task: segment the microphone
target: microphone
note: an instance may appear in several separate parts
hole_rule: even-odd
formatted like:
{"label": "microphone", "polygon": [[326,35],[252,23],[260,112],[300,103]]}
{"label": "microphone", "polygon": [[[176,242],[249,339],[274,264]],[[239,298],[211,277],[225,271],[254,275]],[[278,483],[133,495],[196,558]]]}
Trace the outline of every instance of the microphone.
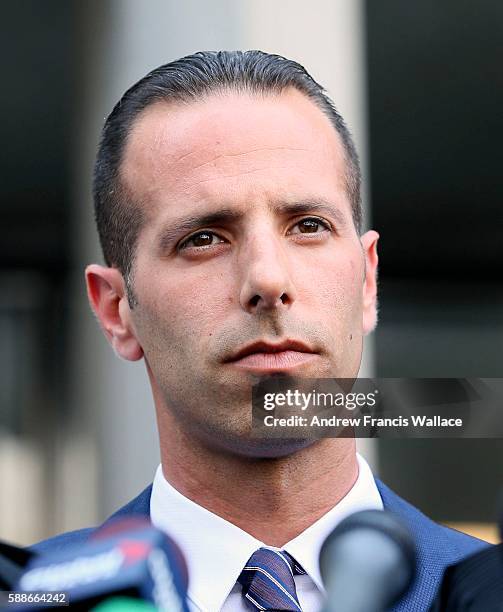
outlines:
{"label": "microphone", "polygon": [[[136,609],[140,610],[140,602],[153,604],[155,609],[173,612],[188,612],[186,594],[188,582],[186,565],[178,546],[169,537],[146,521],[118,521],[105,531],[99,531],[87,543],[67,548],[62,552],[42,555],[31,560],[13,590],[20,591],[53,591],[67,594],[70,606],[76,610],[88,611],[102,602],[108,604],[110,609],[120,609],[113,601],[117,596],[136,599]],[[35,610],[32,604],[25,609]],[[15,610],[23,610],[22,604]]]}
{"label": "microphone", "polygon": [[406,591],[412,582],[415,574],[416,556],[413,540],[405,526],[395,517],[387,512],[378,510],[366,510],[355,513],[343,520],[325,540],[320,553],[320,569],[327,592],[327,601],[323,612],[383,612],[389,609]]}
{"label": "microphone", "polygon": [[152,526],[151,522],[140,516],[133,516],[112,521],[101,527],[92,534],[90,538],[91,541],[96,541],[122,534],[126,532],[144,528],[155,529],[161,533],[165,539],[169,541],[174,564],[180,570],[181,583],[185,591],[187,591],[189,578],[187,565],[183,554],[177,543],[164,533]]}
{"label": "microphone", "polygon": [[29,551],[4,542],[0,541],[0,590],[11,591],[24,571],[26,566],[31,559],[37,555],[33,552]]}
{"label": "microphone", "polygon": [[[441,583],[429,612],[476,612],[503,611],[503,543],[493,546],[489,546],[457,563],[446,568]],[[500,536],[503,540],[503,491],[499,497],[499,524]]]}
{"label": "microphone", "polygon": [[92,608],[90,612],[158,612],[159,609],[151,603],[128,597],[112,597],[94,607]]}
{"label": "microphone", "polygon": [[430,612],[503,612],[503,544],[486,548],[481,551],[446,569],[438,592],[430,608]]}

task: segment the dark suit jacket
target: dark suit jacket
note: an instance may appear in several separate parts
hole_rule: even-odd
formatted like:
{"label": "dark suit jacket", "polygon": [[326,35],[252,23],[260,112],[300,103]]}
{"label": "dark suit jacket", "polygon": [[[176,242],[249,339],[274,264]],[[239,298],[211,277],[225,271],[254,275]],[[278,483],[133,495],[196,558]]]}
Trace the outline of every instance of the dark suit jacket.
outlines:
{"label": "dark suit jacket", "polygon": [[[417,551],[417,574],[415,583],[408,593],[394,609],[395,612],[424,612],[428,610],[438,587],[445,568],[489,544],[438,524],[429,519],[417,509],[402,499],[376,478],[377,484],[385,509],[398,516],[408,527],[416,543]],[[84,528],[76,531],[65,533],[39,543],[30,548],[39,553],[53,552],[75,544],[83,544],[96,528]],[[137,515],[149,518],[152,484],[138,496],[111,516],[104,524],[115,519]]]}

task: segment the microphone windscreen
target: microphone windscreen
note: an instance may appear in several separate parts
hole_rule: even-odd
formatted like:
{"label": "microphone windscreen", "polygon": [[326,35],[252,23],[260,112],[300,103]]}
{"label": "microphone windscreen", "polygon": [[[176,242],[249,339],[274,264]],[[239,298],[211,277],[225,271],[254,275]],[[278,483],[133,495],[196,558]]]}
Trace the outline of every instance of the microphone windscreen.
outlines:
{"label": "microphone windscreen", "polygon": [[84,544],[66,548],[62,551],[38,557],[32,560],[16,586],[17,591],[54,591],[67,593],[71,608],[88,611],[99,603],[120,595],[135,598],[153,603],[161,609],[173,612],[188,612],[186,599],[187,579],[186,565],[179,549],[169,537],[146,521],[124,521],[119,519],[117,523],[109,526],[95,537]]}
{"label": "microphone windscreen", "polygon": [[487,547],[481,551],[446,569],[436,597],[429,612],[503,612],[503,544]]}
{"label": "microphone windscreen", "polygon": [[91,609],[91,612],[156,612],[159,610],[152,603],[128,597],[111,597]]}
{"label": "microphone windscreen", "polygon": [[[121,518],[114,521],[110,521],[104,526],[96,530],[91,536],[90,541],[98,541],[113,537],[117,537],[128,532],[140,529],[155,529],[149,520],[139,516],[131,516],[133,517]],[[180,548],[174,539],[164,532],[162,532],[167,543],[169,543],[170,550],[175,564],[179,569],[181,574],[184,592],[188,590],[188,569],[185,558]]]}
{"label": "microphone windscreen", "polygon": [[30,560],[36,557],[36,553],[7,543],[0,541],[0,590],[11,591],[20,578]]}
{"label": "microphone windscreen", "polygon": [[367,510],[357,512],[343,520],[326,539],[320,551],[320,568],[327,592],[327,602],[324,612],[383,612],[402,597],[413,581],[416,562],[415,545],[406,527],[392,514],[379,510]]}

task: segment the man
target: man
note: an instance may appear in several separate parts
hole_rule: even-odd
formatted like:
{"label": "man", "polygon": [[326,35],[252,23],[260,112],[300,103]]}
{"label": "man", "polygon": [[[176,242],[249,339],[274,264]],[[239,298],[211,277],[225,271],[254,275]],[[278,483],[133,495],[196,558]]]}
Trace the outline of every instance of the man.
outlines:
{"label": "man", "polygon": [[[350,378],[358,375],[364,338],[376,325],[377,232],[361,233],[360,170],[354,146],[345,124],[322,89],[300,65],[281,57],[255,52],[198,53],[154,70],[126,93],[106,122],[95,170],[95,210],[106,266],[91,265],[85,270],[90,303],[107,338],[117,354],[128,361],[144,358],[155,402],[162,461],[152,486],[114,516],[143,513],[178,542],[186,556],[190,575],[189,596],[193,610],[279,609],[246,568],[257,566],[286,580],[276,587],[285,609],[318,610],[324,597],[317,556],[325,537],[345,515],[364,508],[388,509],[404,518],[417,542],[419,563],[417,584],[396,610],[427,610],[445,566],[476,550],[482,543],[433,523],[373,478],[367,463],[356,454],[354,439],[290,440],[255,440],[250,427],[252,382],[278,373],[313,378]],[[82,530],[37,545],[43,551],[85,540],[92,530]]]}

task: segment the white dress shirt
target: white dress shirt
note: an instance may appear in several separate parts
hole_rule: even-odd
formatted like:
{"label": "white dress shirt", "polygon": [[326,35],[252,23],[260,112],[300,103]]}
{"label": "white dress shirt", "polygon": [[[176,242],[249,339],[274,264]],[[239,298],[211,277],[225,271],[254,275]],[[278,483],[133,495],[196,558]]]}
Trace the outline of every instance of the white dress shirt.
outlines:
{"label": "white dress shirt", "polygon": [[[246,562],[254,552],[265,544],[238,527],[187,498],[167,482],[159,465],[154,479],[150,505],[151,520],[153,525],[169,534],[181,548],[187,562],[189,577],[188,604],[191,612],[244,612],[248,610],[241,594],[241,586],[237,580]],[[318,560],[320,549],[326,537],[343,518],[357,511],[367,509],[383,509],[383,504],[370,468],[364,458],[357,454],[359,473],[354,486],[338,504],[299,535],[282,547],[306,570],[306,575],[294,575],[299,602],[304,612],[314,612],[320,610],[323,600],[324,589],[321,578]]]}

